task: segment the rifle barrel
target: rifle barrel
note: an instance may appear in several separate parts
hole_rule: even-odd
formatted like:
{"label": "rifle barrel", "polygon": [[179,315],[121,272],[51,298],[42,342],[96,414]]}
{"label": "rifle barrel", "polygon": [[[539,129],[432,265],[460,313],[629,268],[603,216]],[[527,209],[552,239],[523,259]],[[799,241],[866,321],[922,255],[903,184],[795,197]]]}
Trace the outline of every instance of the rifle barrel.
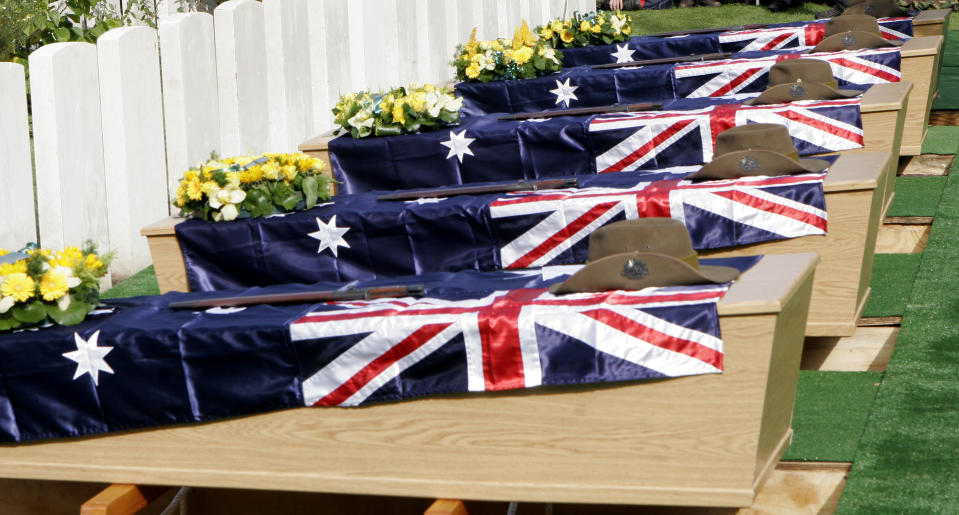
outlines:
{"label": "rifle barrel", "polygon": [[660,103],[639,103],[635,104],[618,104],[607,106],[588,107],[556,110],[526,113],[517,113],[501,116],[497,120],[510,121],[565,116],[574,116],[594,114],[601,114],[615,112],[633,112],[638,111],[661,110],[664,106]]}
{"label": "rifle barrel", "polygon": [[354,300],[365,300],[388,297],[422,296],[424,292],[424,285],[402,285],[343,290],[308,291],[291,293],[281,293],[219,297],[199,300],[192,300],[169,302],[168,309],[201,309],[217,307],[234,307],[261,304],[276,304],[310,302],[320,302]]}
{"label": "rifle barrel", "polygon": [[667,37],[700,34],[704,34],[716,32],[722,32],[744,30],[751,30],[765,28],[772,24],[745,24],[719,28],[710,28],[694,29],[664,32],[646,35],[646,37]]}
{"label": "rifle barrel", "polygon": [[459,195],[471,195],[519,191],[578,187],[578,180],[574,178],[562,178],[558,179],[544,179],[532,181],[520,181],[516,182],[484,185],[446,187],[396,192],[378,196],[377,200],[393,201],[398,200],[414,200],[424,198],[432,198],[447,197]]}
{"label": "rifle barrel", "polygon": [[695,55],[643,60],[618,63],[611,63],[592,65],[592,69],[612,69],[637,66],[690,62],[716,60],[732,57],[732,52],[697,54]]}

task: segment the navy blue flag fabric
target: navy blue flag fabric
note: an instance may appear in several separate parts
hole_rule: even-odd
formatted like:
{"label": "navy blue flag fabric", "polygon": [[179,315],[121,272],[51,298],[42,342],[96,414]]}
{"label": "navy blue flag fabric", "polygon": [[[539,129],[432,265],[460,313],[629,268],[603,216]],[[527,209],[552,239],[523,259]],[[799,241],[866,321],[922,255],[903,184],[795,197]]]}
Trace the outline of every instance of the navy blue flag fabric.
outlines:
{"label": "navy blue flag fabric", "polygon": [[888,48],[804,54],[791,50],[775,50],[759,52],[742,52],[729,59],[696,63],[665,64],[602,70],[594,70],[589,67],[567,68],[556,74],[533,79],[456,84],[456,94],[463,99],[463,116],[475,116],[496,113],[535,112],[563,108],[590,107],[643,102],[654,102],[682,98],[713,97],[745,93],[761,93],[768,85],[768,69],[778,61],[797,58],[821,59],[829,63],[840,87],[862,89],[874,84],[900,81],[900,48]]}
{"label": "navy blue flag fabric", "polygon": [[[757,51],[791,49],[813,46],[822,41],[824,35],[825,21],[806,22],[805,21],[774,24],[762,29],[736,30],[668,37],[635,36],[624,43],[563,49],[563,66],[568,67],[613,63],[620,63],[632,61],[724,52]],[[913,35],[912,17],[895,17],[877,19],[883,37],[887,39],[910,39]]]}
{"label": "navy blue flag fabric", "polygon": [[[79,325],[5,333],[0,340],[0,441],[15,442],[85,435],[179,423],[205,421],[307,405],[354,405],[440,394],[659,378],[722,372],[722,352],[716,303],[726,290],[725,284],[553,296],[544,290],[550,285],[566,278],[572,269],[516,272],[438,274],[394,280],[390,284],[424,284],[428,297],[348,302],[218,308],[197,311],[168,309],[168,302],[211,296],[193,293],[114,300]],[[345,288],[340,282],[311,285],[289,285],[239,293],[292,292]],[[757,258],[706,261],[747,270]],[[377,286],[383,283],[357,283],[355,287]]]}
{"label": "navy blue flag fabric", "polygon": [[821,173],[778,177],[758,177],[696,183],[680,179],[696,168],[649,173],[627,172],[581,177],[580,188],[420,199],[415,201],[378,201],[375,193],[336,196],[337,201],[279,217],[250,219],[218,223],[191,220],[176,225],[176,236],[183,254],[191,291],[205,291],[297,282],[365,280],[443,271],[515,269],[586,262],[588,255],[588,235],[599,227],[619,220],[646,217],[670,217],[685,222],[696,250],[709,249],[826,233],[826,215]]}
{"label": "navy blue flag fabric", "polygon": [[358,139],[345,136],[332,140],[329,145],[333,172],[342,193],[358,193],[377,190],[426,188],[489,181],[503,181],[586,175],[627,170],[646,170],[701,164],[712,159],[714,139],[720,132],[734,126],[752,123],[778,123],[786,125],[800,154],[805,155],[861,148],[863,144],[859,99],[827,101],[807,101],[778,105],[748,106],[741,103],[742,97],[675,99],[665,104],[666,110],[597,116],[570,116],[524,121],[497,120],[496,115],[466,118],[459,126],[420,134]]}

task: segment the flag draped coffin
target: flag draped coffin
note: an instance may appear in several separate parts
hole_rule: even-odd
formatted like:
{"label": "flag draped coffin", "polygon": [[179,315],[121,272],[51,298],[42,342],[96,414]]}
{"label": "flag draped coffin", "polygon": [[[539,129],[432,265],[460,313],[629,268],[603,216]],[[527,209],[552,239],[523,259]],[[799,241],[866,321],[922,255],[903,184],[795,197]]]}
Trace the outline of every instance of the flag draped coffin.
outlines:
{"label": "flag draped coffin", "polygon": [[[169,301],[203,298],[204,294],[170,294],[110,301],[110,306],[77,325],[3,334],[0,343],[0,441],[15,442],[84,435],[178,423],[204,421],[306,405],[354,405],[438,394],[672,377],[722,372],[722,350],[716,304],[727,285],[660,288],[553,296],[545,288],[569,276],[570,269],[447,274],[403,278],[402,282],[424,284],[428,297],[350,302],[255,306],[194,311],[168,309]],[[277,286],[264,291],[274,293],[345,287],[339,283]],[[746,270],[756,259],[711,260]]]}
{"label": "flag draped coffin", "polygon": [[365,280],[442,271],[493,270],[586,262],[588,235],[598,227],[620,220],[647,217],[671,217],[685,222],[696,249],[710,249],[825,233],[827,226],[822,184],[824,174],[747,178],[699,183],[682,180],[693,169],[650,173],[628,172],[582,177],[579,189],[460,196],[412,201],[377,201],[375,193],[338,196],[336,202],[279,217],[212,224],[195,220],[176,225],[176,236],[183,255],[191,292],[298,282]]}
{"label": "flag draped coffin", "polygon": [[[564,67],[571,67],[683,56],[723,52],[756,51],[799,48],[817,45],[824,37],[825,21],[809,22],[793,22],[774,24],[758,29],[733,30],[673,37],[636,36],[623,43],[562,49]],[[883,37],[887,39],[910,39],[913,35],[912,17],[892,17],[877,19]]]}
{"label": "flag draped coffin", "polygon": [[682,99],[666,102],[667,110],[622,114],[557,117],[545,120],[511,121],[497,120],[495,115],[468,118],[458,127],[413,135],[359,139],[346,136],[332,140],[329,145],[334,174],[345,194],[376,190],[428,188],[456,184],[585,175],[626,170],[654,169],[702,164],[712,159],[714,141],[719,133],[734,126],[752,123],[781,123],[787,126],[800,155],[806,155],[862,148],[863,138],[858,98],[829,101],[805,101],[779,105],[748,106],[741,103],[741,98]]}
{"label": "flag draped coffin", "polygon": [[497,113],[533,112],[570,107],[590,107],[629,103],[656,102],[673,99],[719,96],[741,93],[761,93],[768,85],[768,69],[778,61],[803,57],[828,61],[841,88],[864,89],[873,84],[900,81],[901,49],[895,47],[863,50],[807,54],[789,50],[773,50],[761,52],[742,52],[729,59],[692,63],[665,64],[623,68],[594,70],[588,67],[569,68],[553,75],[533,79],[456,84],[456,92],[463,100],[463,115],[470,116]]}

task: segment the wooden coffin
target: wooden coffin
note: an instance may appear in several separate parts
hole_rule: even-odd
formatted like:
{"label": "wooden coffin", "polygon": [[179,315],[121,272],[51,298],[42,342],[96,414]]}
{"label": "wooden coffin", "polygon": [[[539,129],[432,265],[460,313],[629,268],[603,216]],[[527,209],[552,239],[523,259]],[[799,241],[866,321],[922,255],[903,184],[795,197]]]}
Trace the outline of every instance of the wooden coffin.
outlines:
{"label": "wooden coffin", "polygon": [[926,135],[930,108],[937,92],[939,69],[944,40],[942,35],[915,37],[905,42],[901,49],[901,80],[913,82],[913,88],[909,96],[901,147],[901,155],[919,155]]}
{"label": "wooden coffin", "polygon": [[360,408],[302,408],[211,423],[21,445],[0,445],[0,477],[35,479],[66,479],[120,483],[244,488],[486,500],[721,506],[747,506],[790,442],[790,426],[806,315],[817,258],[815,253],[766,256],[734,285],[718,305],[725,350],[724,373],[645,382],[542,388],[520,392],[448,396]]}
{"label": "wooden coffin", "polygon": [[945,37],[946,24],[949,14],[953,11],[950,9],[938,9],[936,10],[927,10],[919,12],[913,19],[913,27],[914,37],[933,36],[939,35]]}
{"label": "wooden coffin", "polygon": [[[824,183],[828,218],[828,234],[824,236],[809,236],[726,250],[714,253],[722,256],[766,253],[819,252],[823,257],[813,294],[813,307],[805,334],[811,336],[849,336],[854,331],[856,322],[866,301],[876,235],[880,223],[886,174],[895,173],[889,152],[843,154],[830,170]],[[147,237],[161,292],[188,291],[185,266],[173,227],[183,219],[166,218],[142,229],[140,233]]]}

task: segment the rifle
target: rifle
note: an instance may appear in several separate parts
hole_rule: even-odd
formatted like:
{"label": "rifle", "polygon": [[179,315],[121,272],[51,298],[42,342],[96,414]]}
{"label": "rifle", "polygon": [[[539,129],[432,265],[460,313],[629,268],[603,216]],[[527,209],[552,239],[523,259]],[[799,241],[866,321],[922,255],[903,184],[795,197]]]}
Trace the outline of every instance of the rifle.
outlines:
{"label": "rifle", "polygon": [[389,297],[419,297],[424,295],[424,285],[400,285],[342,290],[310,291],[291,293],[277,293],[240,296],[220,297],[197,300],[175,301],[168,304],[169,309],[201,309],[217,307],[231,307],[261,304],[272,304],[314,302],[323,302],[357,300],[366,300]]}
{"label": "rifle", "polygon": [[646,35],[646,37],[664,37],[679,36],[697,34],[703,34],[716,32],[720,32],[744,30],[752,30],[766,28],[773,24],[767,23],[765,24],[746,24],[721,28],[712,28],[694,29],[675,31],[664,32]]}
{"label": "rifle", "polygon": [[458,195],[472,195],[494,193],[503,193],[507,192],[565,188],[578,188],[578,179],[572,178],[565,178],[561,179],[545,179],[530,181],[520,181],[509,183],[502,183],[483,185],[467,185],[395,192],[378,196],[376,200],[414,200],[422,198],[431,198],[448,197]]}
{"label": "rifle", "polygon": [[661,103],[639,103],[635,104],[616,104],[608,106],[588,107],[556,110],[526,113],[516,113],[499,117],[498,120],[521,120],[563,116],[573,116],[619,112],[630,112],[641,111],[662,110],[663,106]]}
{"label": "rifle", "polygon": [[611,69],[636,66],[666,64],[705,61],[724,59],[734,56],[732,52],[724,52],[718,53],[698,54],[694,55],[633,61],[620,63],[610,63],[593,65],[591,69]]}

